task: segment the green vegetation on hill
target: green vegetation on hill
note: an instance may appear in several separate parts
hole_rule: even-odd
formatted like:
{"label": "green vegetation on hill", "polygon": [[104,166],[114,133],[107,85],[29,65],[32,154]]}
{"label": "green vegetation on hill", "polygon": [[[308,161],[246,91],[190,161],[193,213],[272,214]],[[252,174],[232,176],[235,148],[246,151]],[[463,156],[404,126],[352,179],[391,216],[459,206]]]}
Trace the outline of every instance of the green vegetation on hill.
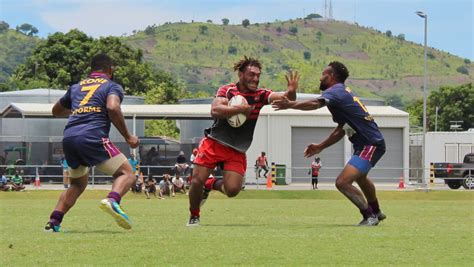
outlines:
{"label": "green vegetation on hill", "polygon": [[[318,93],[319,78],[322,70],[330,61],[336,60],[344,62],[352,73],[348,84],[361,96],[371,97],[398,98],[402,104],[407,101],[421,97],[423,80],[423,46],[405,41],[403,35],[390,37],[378,31],[343,22],[315,20],[291,20],[289,21],[250,25],[246,27],[239,25],[219,25],[208,23],[170,23],[160,26],[149,26],[147,30],[124,38],[125,43],[143,50],[145,59],[155,67],[172,73],[185,82],[189,91],[206,91],[213,94],[220,85],[236,80],[236,75],[231,71],[234,63],[245,55],[259,58],[265,64],[260,85],[280,91],[287,86],[283,75],[289,68],[299,70],[302,75],[300,92]],[[473,79],[473,67],[463,59],[431,48],[428,54],[429,88],[437,88],[441,85],[465,83]]]}
{"label": "green vegetation on hill", "polygon": [[0,31],[0,91],[5,90],[5,84],[8,80],[10,76],[18,65],[25,62],[26,58],[31,54],[33,50],[41,41],[39,38],[25,35],[18,32],[14,30],[5,29],[5,30]]}
{"label": "green vegetation on hill", "polygon": [[[423,96],[423,46],[404,40],[403,33],[393,37],[390,31],[383,32],[339,21],[307,20],[293,20],[268,23],[241,25],[229,25],[227,19],[221,19],[225,25],[206,23],[169,23],[159,26],[151,25],[129,37],[106,37],[101,41],[88,38],[88,42],[110,45],[107,40],[115,47],[130,46],[140,58],[137,64],[127,66],[127,72],[116,73],[120,76],[124,75],[123,82],[128,92],[150,92],[145,88],[154,87],[153,82],[125,79],[125,75],[135,74],[144,78],[149,75],[140,75],[142,66],[141,59],[158,71],[158,76],[168,76],[195,96],[212,96],[220,85],[236,81],[236,75],[232,70],[233,64],[245,55],[259,58],[263,62],[264,68],[261,80],[261,86],[282,91],[286,86],[284,75],[288,69],[298,70],[302,75],[299,92],[318,93],[319,79],[322,69],[331,61],[336,60],[341,61],[347,65],[351,73],[347,84],[361,97],[384,98],[387,103],[399,107],[404,107]],[[51,69],[50,73],[44,71],[44,67],[51,63],[41,61],[37,58],[47,59],[46,51],[52,52],[60,50],[65,53],[68,62],[62,62],[62,58],[53,58],[58,67],[76,62],[77,66],[84,64],[84,58],[74,59],[75,49],[82,51],[97,51],[89,47],[78,47],[76,41],[69,43],[59,39],[54,48],[44,43],[61,33],[54,34],[44,40],[9,29],[8,23],[0,23],[0,91],[20,88],[32,88],[52,85],[56,87],[75,81],[80,73],[69,69],[66,73]],[[436,89],[445,85],[459,85],[468,83],[474,80],[474,66],[469,59],[463,59],[430,47],[428,54],[428,90]],[[39,45],[43,51],[39,51],[27,63],[27,59]],[[16,74],[22,73],[28,76],[11,78],[17,68]],[[117,44],[117,39],[121,40],[123,44]],[[69,38],[63,34],[61,38]]]}

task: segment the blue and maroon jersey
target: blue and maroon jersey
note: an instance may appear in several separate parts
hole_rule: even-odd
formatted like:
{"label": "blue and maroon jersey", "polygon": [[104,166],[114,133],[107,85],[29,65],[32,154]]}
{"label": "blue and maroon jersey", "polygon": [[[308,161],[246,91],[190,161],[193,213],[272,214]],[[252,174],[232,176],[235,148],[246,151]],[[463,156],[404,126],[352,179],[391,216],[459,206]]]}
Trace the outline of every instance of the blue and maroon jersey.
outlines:
{"label": "blue and maroon jersey", "polygon": [[349,139],[353,144],[362,145],[372,145],[384,140],[383,136],[373,118],[368,112],[366,108],[352,92],[351,90],[341,83],[338,83],[324,91],[321,96],[332,115],[333,121],[341,125],[348,124],[356,133],[352,135]]}
{"label": "blue and maroon jersey", "polygon": [[209,128],[205,130],[205,135],[210,138],[215,140],[240,152],[245,153],[251,145],[255,128],[260,111],[264,105],[269,104],[269,97],[272,92],[271,90],[259,88],[255,92],[245,93],[240,92],[236,84],[227,84],[218,89],[216,97],[224,97],[229,100],[236,95],[241,95],[246,99],[249,105],[253,106],[252,112],[243,125],[237,128],[232,127],[228,124],[227,119],[215,119],[213,125]]}
{"label": "blue and maroon jersey", "polygon": [[78,83],[71,86],[63,97],[58,101],[66,108],[71,109],[72,113],[69,117],[68,122],[65,127],[64,133],[64,137],[79,136],[88,136],[98,138],[108,138],[111,124],[108,114],[106,105],[108,95],[113,94],[117,95],[122,102],[124,95],[123,88],[119,85],[109,79],[106,75],[99,73],[92,73],[88,78]]}

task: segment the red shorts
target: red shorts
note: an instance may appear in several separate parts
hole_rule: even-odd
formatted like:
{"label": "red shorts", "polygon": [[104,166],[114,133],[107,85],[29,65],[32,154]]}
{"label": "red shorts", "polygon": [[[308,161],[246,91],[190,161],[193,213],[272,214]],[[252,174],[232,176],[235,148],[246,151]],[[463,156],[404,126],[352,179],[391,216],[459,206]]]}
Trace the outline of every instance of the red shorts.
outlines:
{"label": "red shorts", "polygon": [[223,170],[236,172],[244,176],[246,170],[246,166],[247,162],[245,153],[242,153],[234,149],[221,144],[214,140],[206,137],[200,143],[197,155],[193,163],[199,165],[206,167],[210,169],[214,169],[218,163],[223,163]]}

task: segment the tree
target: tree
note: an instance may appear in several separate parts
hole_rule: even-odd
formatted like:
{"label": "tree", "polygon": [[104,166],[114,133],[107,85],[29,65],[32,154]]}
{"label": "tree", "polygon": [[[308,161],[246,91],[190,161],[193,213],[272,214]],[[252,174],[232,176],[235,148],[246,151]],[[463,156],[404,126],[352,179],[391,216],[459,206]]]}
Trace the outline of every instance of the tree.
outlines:
{"label": "tree", "polygon": [[399,95],[392,95],[387,98],[386,99],[386,104],[397,108],[403,108],[404,106],[402,99]]}
{"label": "tree", "polygon": [[147,26],[144,31],[146,33],[144,34],[151,35],[155,34],[156,30],[156,25],[154,24],[155,25]]}
{"label": "tree", "polygon": [[242,22],[243,27],[245,27],[245,28],[249,26],[250,25],[250,21],[248,19],[244,19]]}
{"label": "tree", "polygon": [[233,55],[237,54],[237,47],[233,46],[229,46],[228,49],[228,53],[231,54],[235,54]]}
{"label": "tree", "polygon": [[[450,121],[463,121],[462,127],[463,131],[474,127],[474,91],[472,87],[472,83],[468,83],[460,86],[442,86],[437,90],[430,93],[427,100],[427,110],[428,130],[435,130],[435,125],[436,107],[438,107],[438,131],[450,131]],[[407,111],[410,113],[410,123],[420,126],[422,125],[423,104],[421,100],[419,100],[408,107]]]}
{"label": "tree", "polygon": [[[64,89],[86,77],[90,72],[89,62],[92,56],[99,53],[106,53],[113,59],[116,65],[114,73],[114,80],[123,86],[126,94],[145,96],[145,102],[149,104],[176,103],[179,99],[187,96],[183,85],[173,80],[169,73],[153,70],[150,65],[143,62],[143,54],[141,50],[136,50],[122,43],[121,39],[116,37],[109,37],[94,39],[78,30],[72,30],[65,34],[57,32],[51,35],[38,46],[24,64],[18,66],[12,77],[13,82],[21,89],[40,88],[60,88]],[[145,132],[151,135],[158,135],[164,133],[168,136],[176,137],[179,132],[173,124],[167,121],[163,123],[147,123]]]}
{"label": "tree", "polygon": [[462,74],[469,75],[469,71],[467,67],[463,66],[461,66],[457,68],[456,71]]}
{"label": "tree", "polygon": [[222,21],[223,25],[228,25],[229,23],[230,22],[228,18],[224,18],[220,21]]}
{"label": "tree", "polygon": [[205,22],[209,23],[213,23],[213,21],[209,19]]}
{"label": "tree", "polygon": [[290,32],[295,35],[298,31],[298,28],[295,26],[291,26],[289,29]]}
{"label": "tree", "polygon": [[37,28],[31,24],[25,23],[16,27],[16,31],[17,31],[29,36],[32,36],[38,33],[39,32]]}
{"label": "tree", "polygon": [[200,25],[199,28],[199,33],[203,35],[207,35],[208,31],[208,27],[205,25]]}
{"label": "tree", "polygon": [[397,37],[398,40],[403,41],[405,40],[405,35],[403,34],[399,34]]}
{"label": "tree", "polygon": [[392,37],[392,32],[389,30],[387,30],[385,34],[387,37]]}
{"label": "tree", "polygon": [[304,59],[306,60],[310,60],[311,58],[311,53],[309,51],[305,51],[304,54]]}
{"label": "tree", "polygon": [[318,31],[316,34],[316,38],[319,40],[323,39],[322,38],[322,34],[321,31]]}
{"label": "tree", "polygon": [[4,33],[4,32],[8,31],[8,30],[10,26],[7,22],[3,21],[0,21],[0,33]]}
{"label": "tree", "polygon": [[322,18],[322,16],[316,13],[312,13],[308,15],[304,18],[307,19],[315,19]]}
{"label": "tree", "polygon": [[114,80],[123,85],[127,94],[139,94],[151,90],[156,84],[156,78],[150,66],[143,62],[143,54],[141,50],[135,50],[122,43],[121,39],[116,37],[109,37],[97,39],[93,39],[82,32],[78,30],[72,30],[65,34],[57,32],[51,35],[42,43],[38,45],[26,62],[15,69],[12,79],[20,89],[31,88],[31,85],[40,82],[45,83],[48,88],[60,88],[64,89],[86,77],[90,71],[89,62],[91,57],[98,53],[107,53],[115,62],[117,66],[114,73]]}

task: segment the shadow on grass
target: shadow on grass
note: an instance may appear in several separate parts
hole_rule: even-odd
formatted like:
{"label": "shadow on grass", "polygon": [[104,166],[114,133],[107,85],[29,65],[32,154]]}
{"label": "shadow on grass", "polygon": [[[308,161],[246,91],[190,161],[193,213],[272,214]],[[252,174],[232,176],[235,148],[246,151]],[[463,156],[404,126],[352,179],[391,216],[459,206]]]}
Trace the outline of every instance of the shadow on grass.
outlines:
{"label": "shadow on grass", "polygon": [[123,234],[127,233],[125,231],[117,230],[67,230],[63,233],[66,234]]}
{"label": "shadow on grass", "polygon": [[255,224],[202,224],[202,226],[207,227],[247,227],[266,227],[269,225],[267,224],[259,224],[261,225]]}
{"label": "shadow on grass", "polygon": [[[327,228],[351,227],[360,227],[362,226],[358,226],[356,223],[350,224],[340,224],[320,223],[316,223],[312,225],[303,224],[302,225],[294,224],[286,224],[288,225],[278,224],[284,227],[293,228],[314,228],[318,227],[318,228],[322,227]],[[201,224],[201,226],[206,227],[252,227],[257,228],[261,227],[266,228],[270,226],[269,224]]]}

